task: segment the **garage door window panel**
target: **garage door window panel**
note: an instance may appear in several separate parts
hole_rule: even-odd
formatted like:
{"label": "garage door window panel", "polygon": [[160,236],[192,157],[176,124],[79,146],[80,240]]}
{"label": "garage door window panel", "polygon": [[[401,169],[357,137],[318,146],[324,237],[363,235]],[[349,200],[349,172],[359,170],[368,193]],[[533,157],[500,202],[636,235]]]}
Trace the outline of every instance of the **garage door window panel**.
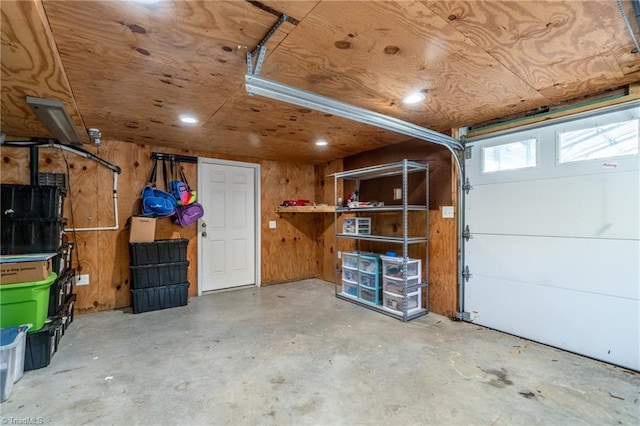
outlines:
{"label": "garage door window panel", "polygon": [[640,120],[636,119],[627,121],[614,123],[576,130],[557,133],[558,153],[558,163],[562,164],[621,157],[637,156],[640,150],[639,133]]}
{"label": "garage door window panel", "polygon": [[537,138],[527,138],[529,139],[518,140],[490,146],[486,146],[482,148],[482,172],[487,173],[532,168],[537,167]]}

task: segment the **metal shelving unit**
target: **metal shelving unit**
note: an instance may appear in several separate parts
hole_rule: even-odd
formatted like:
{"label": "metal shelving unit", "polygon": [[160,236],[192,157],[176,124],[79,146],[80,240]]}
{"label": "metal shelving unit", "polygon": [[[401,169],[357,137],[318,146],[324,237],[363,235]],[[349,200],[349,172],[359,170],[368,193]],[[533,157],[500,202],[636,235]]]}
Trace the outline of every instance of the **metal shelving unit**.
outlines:
{"label": "metal shelving unit", "polygon": [[[336,270],[335,289],[335,297],[348,301],[393,317],[405,321],[427,314],[428,298],[428,238],[429,220],[428,197],[428,165],[408,160],[398,162],[341,172],[334,174],[334,199],[336,203],[334,226],[337,245],[339,239],[350,239],[355,241],[356,252],[360,252],[359,241],[374,241],[402,247],[402,296],[403,304],[401,314],[395,312],[380,305],[373,305],[347,294],[342,293],[342,267]],[[364,182],[390,176],[400,176],[402,183],[402,205],[397,205],[366,207],[344,207],[338,205],[338,189],[340,184],[347,180],[354,181],[357,191]],[[356,218],[363,213],[378,213],[380,212],[395,213],[402,215],[402,237],[395,236],[339,232],[339,217],[345,213],[355,213]],[[409,261],[408,250],[411,244],[424,244],[425,248],[421,261],[424,262],[426,272],[423,280],[408,287],[408,265]],[[424,205],[408,205],[409,184],[409,174],[420,173],[424,175],[425,197]],[[425,212],[425,225],[424,234],[419,236],[409,236],[408,223],[409,212]],[[427,298],[427,306],[409,310],[407,306],[408,302],[408,296],[422,288],[426,290]],[[375,214],[370,219],[375,220]]]}

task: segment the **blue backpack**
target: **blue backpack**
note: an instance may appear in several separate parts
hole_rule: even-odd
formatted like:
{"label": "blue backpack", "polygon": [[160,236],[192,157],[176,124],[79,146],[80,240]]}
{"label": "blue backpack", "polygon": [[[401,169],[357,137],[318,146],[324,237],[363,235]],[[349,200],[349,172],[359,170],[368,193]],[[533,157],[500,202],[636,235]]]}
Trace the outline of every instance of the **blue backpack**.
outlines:
{"label": "blue backpack", "polygon": [[[167,192],[157,188],[155,183],[157,175],[157,160],[156,158],[149,180],[149,184],[144,187],[141,194],[142,200],[142,215],[155,218],[172,216],[175,212],[177,205],[177,201],[174,196]],[[166,167],[163,161],[164,173],[166,179]]]}
{"label": "blue backpack", "polygon": [[177,206],[176,199],[170,194],[162,190],[155,188],[155,186],[146,186],[142,192],[142,215],[150,217],[165,217],[172,216],[175,212]]}

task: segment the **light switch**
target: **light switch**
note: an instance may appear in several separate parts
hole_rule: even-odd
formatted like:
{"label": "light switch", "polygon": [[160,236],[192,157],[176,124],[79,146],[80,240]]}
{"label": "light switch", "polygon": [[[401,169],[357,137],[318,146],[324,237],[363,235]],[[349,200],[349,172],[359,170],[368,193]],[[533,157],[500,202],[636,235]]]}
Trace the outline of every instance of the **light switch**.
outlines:
{"label": "light switch", "polygon": [[276,221],[269,221],[269,228],[271,229],[275,229],[276,227]]}
{"label": "light switch", "polygon": [[393,198],[394,200],[398,200],[402,199],[402,189],[400,188],[394,188],[393,191]]}
{"label": "light switch", "polygon": [[442,209],[442,217],[445,218],[454,218],[454,207],[452,206],[443,206]]}

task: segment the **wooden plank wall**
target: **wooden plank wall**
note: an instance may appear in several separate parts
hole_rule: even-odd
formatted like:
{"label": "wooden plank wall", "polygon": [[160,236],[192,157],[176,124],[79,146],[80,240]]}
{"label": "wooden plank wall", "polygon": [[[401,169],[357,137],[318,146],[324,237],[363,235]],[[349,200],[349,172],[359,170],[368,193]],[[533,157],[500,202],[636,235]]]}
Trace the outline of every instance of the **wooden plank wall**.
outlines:
{"label": "wooden plank wall", "polygon": [[[120,167],[123,171],[118,177],[119,229],[115,231],[93,231],[71,233],[70,240],[76,239],[77,249],[74,255],[74,266],[81,268],[81,273],[90,275],[90,285],[75,288],[79,298],[76,307],[79,313],[93,312],[130,306],[130,281],[127,218],[140,212],[139,194],[147,180],[151,165],[150,154],[154,151],[194,156],[214,157],[204,152],[154,148],[147,146],[115,141],[104,141],[100,147],[82,146],[100,157]],[[292,221],[280,220],[275,213],[275,207],[286,198],[309,198],[314,196],[315,179],[314,166],[264,161],[248,158],[215,156],[222,159],[261,163],[261,177],[262,279],[264,285],[306,278],[315,276],[315,257],[316,233],[312,215],[297,218]],[[69,220],[69,226],[84,227],[104,227],[114,225],[111,192],[113,179],[110,171],[87,159],[53,148],[42,148],[39,157],[40,172],[64,173],[68,162],[71,187],[70,195],[66,198],[65,215]],[[197,240],[196,227],[183,228],[172,224],[170,219],[158,219],[156,239],[178,236],[189,240],[188,248],[190,296],[197,295]],[[29,149],[2,146],[0,153],[2,159],[1,182],[29,184]],[[190,185],[197,188],[197,168],[195,164],[183,164]],[[277,220],[277,229],[268,229],[268,220]],[[296,253],[297,261],[293,263],[288,253]],[[303,263],[300,256],[308,256]],[[73,222],[70,208],[73,207]]]}
{"label": "wooden plank wall", "polygon": [[[294,200],[303,199],[313,201],[315,194],[315,174],[313,165],[300,165],[292,163],[281,163],[270,161],[263,161],[262,166],[262,283],[265,285],[316,277],[316,246],[317,232],[315,218],[316,214],[277,214],[275,208],[285,200]],[[276,222],[276,229],[269,229],[268,224],[270,220]]]}
{"label": "wooden plank wall", "polygon": [[[335,252],[336,248],[335,243],[334,213],[328,214],[318,215],[317,220],[318,226],[317,271],[316,276],[326,281],[333,283],[336,277],[335,272],[337,268]],[[342,159],[322,164],[316,166],[316,199],[329,205],[335,205],[334,178],[329,175],[338,172],[343,171],[343,163]],[[343,187],[338,187],[338,197],[343,197]]]}

